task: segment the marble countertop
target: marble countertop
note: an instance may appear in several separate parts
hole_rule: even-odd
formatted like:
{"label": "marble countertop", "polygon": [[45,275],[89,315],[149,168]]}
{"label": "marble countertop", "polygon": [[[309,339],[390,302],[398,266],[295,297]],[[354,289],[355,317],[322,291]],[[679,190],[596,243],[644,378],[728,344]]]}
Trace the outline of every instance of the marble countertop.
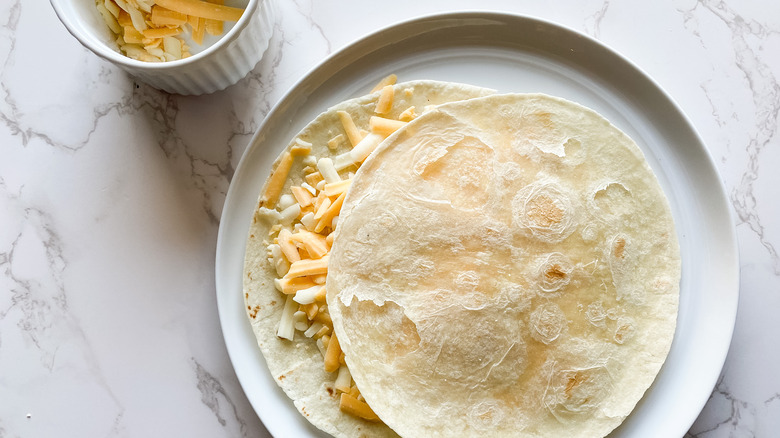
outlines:
{"label": "marble countertop", "polygon": [[478,8],[527,14],[560,23],[594,37],[626,56],[649,74],[677,101],[699,132],[715,160],[736,216],[742,274],[737,325],[728,358],[709,401],[686,437],[775,437],[780,429],[780,327],[780,203],[778,199],[780,152],[780,3],[768,0],[678,0],[669,2],[596,0],[552,2],[481,0],[367,2],[363,1],[278,0],[274,36],[266,56],[244,80],[224,91],[201,97],[173,96],[148,87],[84,49],[66,31],[46,3],[0,0],[0,82],[0,437],[82,436],[87,437],[183,436],[200,437],[269,436],[240,387],[226,351],[216,308],[214,265],[217,231],[223,203],[235,168],[252,135],[270,109],[295,82],[330,53],[375,29],[427,13]]}

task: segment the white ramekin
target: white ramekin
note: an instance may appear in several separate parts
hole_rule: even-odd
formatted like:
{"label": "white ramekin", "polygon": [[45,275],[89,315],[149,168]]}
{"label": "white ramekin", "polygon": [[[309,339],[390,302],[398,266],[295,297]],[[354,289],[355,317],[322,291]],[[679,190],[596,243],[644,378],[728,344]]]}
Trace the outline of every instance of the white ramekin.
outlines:
{"label": "white ramekin", "polygon": [[71,34],[95,54],[115,64],[141,81],[159,89],[172,93],[191,95],[206,94],[223,89],[238,82],[257,64],[268,47],[273,31],[273,0],[249,0],[246,10],[238,22],[209,47],[185,59],[158,63],[139,61],[129,58],[118,52],[112,35],[96,8],[93,0],[50,0],[55,12]]}

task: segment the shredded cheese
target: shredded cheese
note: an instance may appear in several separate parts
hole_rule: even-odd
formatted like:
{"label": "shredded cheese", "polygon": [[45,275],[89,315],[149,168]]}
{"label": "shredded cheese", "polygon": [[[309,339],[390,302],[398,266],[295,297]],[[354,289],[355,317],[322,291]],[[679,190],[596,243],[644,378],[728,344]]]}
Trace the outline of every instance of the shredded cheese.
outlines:
{"label": "shredded cheese", "polygon": [[326,196],[331,197],[339,195],[347,191],[350,186],[352,182],[351,178],[343,180],[333,183],[329,183],[324,185],[323,190]]}
{"label": "shredded cheese", "polygon": [[350,142],[353,146],[357,145],[362,139],[363,137],[360,132],[357,128],[350,114],[345,111],[336,111],[339,118],[347,136]]}
{"label": "shredded cheese", "polygon": [[281,251],[289,262],[293,263],[301,260],[297,247],[292,243],[292,233],[288,229],[284,228],[279,231],[278,238],[278,246],[280,247]]}
{"label": "shredded cheese", "polygon": [[308,303],[310,304],[300,305],[300,310],[304,312],[305,313],[308,320],[310,321],[314,320],[314,319],[318,313],[319,309],[319,306],[315,303]]}
{"label": "shredded cheese", "polygon": [[314,319],[314,320],[322,323],[325,324],[330,327],[332,326],[332,319],[331,319],[329,314],[321,310],[320,313],[318,313]]}
{"label": "shredded cheese", "polygon": [[316,189],[306,182],[305,182],[301,184],[301,187],[305,188],[306,190],[310,192],[312,196],[316,196],[317,194],[317,193]]}
{"label": "shredded cheese", "polygon": [[280,222],[285,225],[290,225],[295,218],[299,217],[301,212],[301,208],[299,204],[295,203],[281,211],[280,216]]}
{"label": "shredded cheese", "polygon": [[314,298],[316,303],[317,302],[324,303],[326,300],[326,288],[325,286],[321,286],[319,291],[317,293]]}
{"label": "shredded cheese", "polygon": [[386,137],[402,127],[407,123],[400,121],[374,116],[370,117],[370,124],[371,132]]}
{"label": "shredded cheese", "polygon": [[371,409],[368,404],[353,397],[347,393],[342,393],[340,397],[340,404],[339,406],[341,410],[354,416],[365,419],[369,421],[376,422],[380,421],[379,417]]}
{"label": "shredded cheese", "polygon": [[325,357],[325,372],[333,372],[338,370],[340,365],[339,362],[339,357],[342,353],[337,337],[334,333],[330,338],[327,345],[327,349]]}
{"label": "shredded cheese", "polygon": [[291,187],[291,191],[294,197],[302,209],[310,205],[312,200],[313,196],[308,190],[300,186],[294,186],[296,187]]}
{"label": "shredded cheese", "polygon": [[276,288],[286,295],[294,294],[298,292],[297,291],[317,286],[319,286],[307,277],[285,278],[275,279],[279,281],[277,282],[275,281]]}
{"label": "shredded cheese", "polygon": [[[153,39],[162,39],[163,37],[172,36],[180,34],[182,30],[179,28],[169,28],[165,27],[163,28],[154,28],[146,29],[141,32],[144,38]],[[159,44],[159,41],[156,43]]]}
{"label": "shredded cheese", "polygon": [[181,26],[187,22],[187,15],[182,13],[165,8],[155,4],[152,8],[150,20],[153,25],[160,26],[165,26],[169,25],[176,26]]}
{"label": "shredded cheese", "polygon": [[351,385],[352,380],[350,371],[346,365],[341,365],[338,370],[338,374],[334,384],[335,390],[343,392],[349,392]]}
{"label": "shredded cheese", "polygon": [[281,195],[278,201],[278,207],[283,210],[296,203],[295,199],[292,195],[288,194],[283,194],[285,195]]}
{"label": "shredded cheese", "polygon": [[277,333],[278,337],[292,341],[294,338],[295,329],[294,324],[294,318],[293,316],[297,308],[297,304],[293,301],[293,297],[291,295],[287,297]]}
{"label": "shredded cheese", "polygon": [[403,111],[399,116],[399,120],[404,122],[408,122],[412,120],[417,117],[415,110],[415,106],[410,106],[410,107]]}
{"label": "shredded cheese", "polygon": [[[121,9],[111,0],[105,0],[102,4],[103,7],[115,18],[119,16]],[[97,5],[101,5],[101,4],[98,0]]]}
{"label": "shredded cheese", "polygon": [[[205,19],[205,29],[208,34],[213,36],[217,36],[222,34],[224,30],[224,22],[219,20],[211,19]],[[210,0],[210,2],[215,4],[224,5],[224,0]]]}
{"label": "shredded cheese", "polygon": [[371,93],[374,93],[383,89],[385,86],[390,85],[394,85],[397,81],[397,75],[393,74],[390,74],[379,81],[371,91]]}
{"label": "shredded cheese", "polygon": [[323,177],[326,184],[332,184],[341,181],[340,177],[330,158],[321,158],[317,163],[317,167]]}
{"label": "shredded cheese", "polygon": [[330,139],[327,143],[328,147],[330,150],[334,150],[338,148],[340,144],[344,141],[344,134],[338,134],[338,135]]}
{"label": "shredded cheese", "polygon": [[289,152],[285,152],[273,172],[268,182],[260,201],[260,207],[266,206],[270,208],[274,207],[280,195],[293,163],[293,155]]}
{"label": "shredded cheese", "polygon": [[296,233],[291,235],[290,238],[293,242],[297,242],[303,245],[304,249],[314,258],[319,259],[328,253],[329,249],[325,237],[319,234],[304,230],[301,230]]}
{"label": "shredded cheese", "polygon": [[104,4],[98,3],[97,2],[96,6],[109,28],[114,34],[118,34],[122,32],[122,28],[116,20],[116,16],[109,11]]}
{"label": "shredded cheese", "polygon": [[318,337],[316,341],[316,345],[318,348],[320,352],[323,357],[324,358],[326,354],[326,349],[324,345],[323,337],[321,336],[322,337]]}
{"label": "shredded cheese", "polygon": [[306,142],[297,138],[295,141],[296,145],[292,146],[290,150],[293,155],[298,156],[305,156],[310,154],[312,149],[312,143]]}
{"label": "shredded cheese", "polygon": [[271,221],[278,221],[281,217],[280,213],[276,210],[270,209],[265,207],[261,207],[256,210],[256,215],[259,219]]}
{"label": "shredded cheese", "polygon": [[304,333],[304,334],[307,338],[311,338],[316,334],[324,327],[326,327],[321,323],[317,322],[313,322],[309,327]]}
{"label": "shredded cheese", "polygon": [[289,270],[284,278],[292,278],[313,275],[327,273],[327,264],[329,256],[327,255],[320,259],[312,259],[300,260],[292,263]]}
{"label": "shredded cheese", "polygon": [[290,265],[286,259],[282,257],[282,252],[279,244],[275,244],[270,245],[272,258],[276,272],[280,277],[285,275],[289,269]]}
{"label": "shredded cheese", "polygon": [[309,231],[313,231],[315,227],[317,222],[314,218],[314,213],[310,212],[308,212],[302,216],[300,220],[301,224]]}
{"label": "shredded cheese", "polygon": [[319,198],[320,202],[316,205],[315,203],[316,211],[313,218],[318,222],[331,206],[332,202],[329,197],[324,197]]}
{"label": "shredded cheese", "polygon": [[376,133],[372,133],[368,135],[358,144],[351,150],[334,158],[333,162],[334,166],[337,170],[342,170],[356,163],[360,163],[383,141],[385,137]]}
{"label": "shredded cheese", "polygon": [[[195,43],[202,44],[205,33],[218,36],[224,32],[224,21],[237,21],[243,13],[243,9],[224,6],[224,0],[153,0],[95,0],[96,8],[113,34],[120,52],[131,58],[147,62],[159,62],[179,60],[190,56],[189,47],[179,38],[180,34],[189,34]],[[167,38],[176,39],[177,43],[162,41]],[[188,32],[184,26],[190,27]]]}
{"label": "shredded cheese", "polygon": [[222,21],[238,21],[244,11],[243,9],[230,7],[222,5],[196,0],[155,0],[156,4],[165,8],[182,13],[187,15]]}
{"label": "shredded cheese", "polygon": [[304,331],[308,329],[309,325],[307,315],[304,311],[299,310],[294,312],[293,316],[294,328],[299,331]]}
{"label": "shredded cheese", "polygon": [[[332,219],[339,213],[343,203],[346,193],[341,193],[338,197],[327,209],[321,216],[316,226],[315,227],[314,231],[318,233],[322,231],[326,227],[331,226]],[[315,219],[317,218],[315,214]]]}
{"label": "shredded cheese", "polygon": [[304,179],[309,186],[316,186],[319,182],[323,180],[323,177],[320,172],[315,171],[306,175]]}
{"label": "shredded cheese", "polygon": [[394,94],[394,87],[391,85],[385,85],[382,89],[375,108],[375,112],[378,114],[387,114],[391,110],[393,102]]}

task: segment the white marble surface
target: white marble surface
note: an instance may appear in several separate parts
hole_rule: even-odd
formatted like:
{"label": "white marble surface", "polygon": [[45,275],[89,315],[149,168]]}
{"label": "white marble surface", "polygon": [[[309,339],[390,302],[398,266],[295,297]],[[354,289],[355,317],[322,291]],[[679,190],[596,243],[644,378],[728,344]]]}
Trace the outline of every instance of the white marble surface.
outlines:
{"label": "white marble surface", "polygon": [[369,2],[356,0],[278,0],[275,34],[266,57],[245,80],[223,92],[203,97],[171,96],[142,85],[81,47],[65,30],[45,1],[0,0],[0,370],[0,437],[268,436],[246,399],[227,356],[217,314],[213,272],[217,230],[225,195],[239,159],[263,117],[288,88],[325,56],[366,33],[401,20],[439,11],[478,9],[511,11],[542,17],[594,36],[631,59],[659,82],[687,113],[715,158],[736,214],[742,272],[740,305],[732,347],[713,395],[686,437],[771,437],[780,434],[780,279],[780,188],[778,118],[780,111],[780,4],[773,0],[663,1],[572,0],[560,2],[479,0]]}

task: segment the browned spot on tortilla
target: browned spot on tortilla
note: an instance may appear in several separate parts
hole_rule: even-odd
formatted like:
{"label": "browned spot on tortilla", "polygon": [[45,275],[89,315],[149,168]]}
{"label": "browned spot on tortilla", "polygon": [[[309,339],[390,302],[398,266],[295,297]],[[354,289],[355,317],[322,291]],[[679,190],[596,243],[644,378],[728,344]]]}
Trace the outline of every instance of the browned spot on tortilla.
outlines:
{"label": "browned spot on tortilla", "polygon": [[625,239],[622,238],[618,238],[615,245],[614,249],[614,253],[615,257],[622,258],[624,258],[625,247],[626,243]]}
{"label": "browned spot on tortilla", "polygon": [[247,293],[245,293],[245,298],[249,298],[249,294]]}
{"label": "browned spot on tortilla", "polygon": [[621,325],[616,329],[614,337],[615,341],[622,344],[632,328],[631,324],[626,323]]}
{"label": "browned spot on tortilla", "polygon": [[326,389],[330,396],[334,396],[335,394],[334,389],[330,387],[326,387]]}
{"label": "browned spot on tortilla", "polygon": [[278,303],[274,300],[273,299],[270,303],[271,306],[273,306],[277,304]]}
{"label": "browned spot on tortilla", "polygon": [[558,223],[563,219],[563,210],[556,206],[554,200],[545,195],[540,195],[529,200],[526,209],[526,214],[532,221],[534,225],[546,228]]}
{"label": "browned spot on tortilla", "polygon": [[560,265],[554,264],[546,270],[545,274],[546,280],[552,281],[565,278],[567,274],[562,270]]}
{"label": "browned spot on tortilla", "polygon": [[281,381],[285,379],[286,377],[287,376],[283,374],[279,376],[278,379],[279,380]]}
{"label": "browned spot on tortilla", "polygon": [[538,112],[531,115],[535,122],[540,125],[547,129],[552,129],[554,125],[552,119],[552,114],[548,112]]}
{"label": "browned spot on tortilla", "polygon": [[555,129],[555,125],[552,119],[552,114],[548,112],[537,112],[526,116],[525,127],[524,131],[526,136],[530,139],[537,140],[544,137],[547,131],[551,131]]}
{"label": "browned spot on tortilla", "polygon": [[579,385],[584,382],[585,378],[578,370],[571,378],[570,376],[564,391],[568,399],[572,396],[572,391]]}
{"label": "browned spot on tortilla", "polygon": [[261,308],[261,306],[259,305],[257,305],[253,308],[252,308],[248,306],[248,308],[250,311],[249,316],[253,319],[257,318],[257,314]]}

